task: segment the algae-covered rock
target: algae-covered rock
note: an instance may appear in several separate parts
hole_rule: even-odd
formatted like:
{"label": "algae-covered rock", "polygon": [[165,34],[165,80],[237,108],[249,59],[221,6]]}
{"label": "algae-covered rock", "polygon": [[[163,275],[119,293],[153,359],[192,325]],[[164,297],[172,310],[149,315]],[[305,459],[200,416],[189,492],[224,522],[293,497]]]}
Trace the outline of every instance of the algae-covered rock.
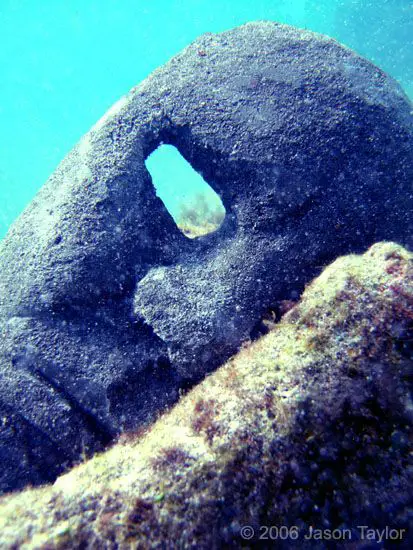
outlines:
{"label": "algae-covered rock", "polygon": [[413,299],[413,255],[394,243],[375,244],[363,256],[353,255],[339,258],[307,287],[300,302],[265,336],[245,348],[186,395],[145,433],[129,435],[108,451],[80,465],[56,481],[53,485],[3,497],[0,502],[0,544],[1,548],[184,548],[275,547],[326,548],[325,540],[307,539],[317,529],[334,530],[338,546],[345,540],[353,548],[368,535],[367,529],[394,529],[387,532],[388,544],[397,542],[407,549],[413,544],[412,520],[413,474],[411,438],[413,407],[411,396]]}

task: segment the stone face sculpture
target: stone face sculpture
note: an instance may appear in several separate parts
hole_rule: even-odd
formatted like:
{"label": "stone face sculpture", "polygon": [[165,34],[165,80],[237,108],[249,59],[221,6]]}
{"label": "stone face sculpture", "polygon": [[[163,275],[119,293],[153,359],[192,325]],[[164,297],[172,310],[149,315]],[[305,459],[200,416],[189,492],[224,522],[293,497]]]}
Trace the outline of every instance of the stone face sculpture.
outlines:
{"label": "stone face sculpture", "polygon": [[[131,429],[148,420],[163,407],[177,400],[180,387],[201,378],[235,351],[271,304],[300,290],[322,265],[340,254],[362,250],[377,240],[392,240],[412,246],[413,107],[396,83],[373,65],[329,38],[274,23],[254,23],[217,35],[205,34],[119,101],[82,139],[63,161],[0,244],[0,408],[3,421],[0,437],[0,460],[7,465],[0,474],[1,491],[52,479],[81,455],[101,448],[123,429]],[[157,196],[144,161],[161,142],[174,145],[220,196],[228,214],[218,232],[192,241],[183,236]]]}

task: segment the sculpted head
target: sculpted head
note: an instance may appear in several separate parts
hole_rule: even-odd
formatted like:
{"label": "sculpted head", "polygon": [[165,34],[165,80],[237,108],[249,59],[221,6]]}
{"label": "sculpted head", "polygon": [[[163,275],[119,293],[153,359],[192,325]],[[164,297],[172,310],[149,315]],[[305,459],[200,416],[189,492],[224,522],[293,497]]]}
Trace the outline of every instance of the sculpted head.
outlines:
{"label": "sculpted head", "polygon": [[[411,247],[412,223],[413,139],[412,106],[397,84],[376,67],[331,39],[275,23],[252,23],[218,35],[204,35],[122,98],[88,133],[58,167],[0,245],[0,325],[6,337],[0,345],[0,399],[8,411],[18,410],[26,431],[44,438],[28,464],[12,467],[3,474],[2,488],[43,480],[52,448],[56,449],[51,478],[63,468],[61,455],[68,464],[87,446],[91,452],[120,432],[151,418],[158,409],[177,400],[179,386],[198,379],[224,361],[248,337],[264,312],[279,300],[299,291],[325,264],[341,254],[359,251],[380,240],[394,240]],[[222,199],[227,216],[216,233],[190,240],[181,233],[156,193],[145,164],[147,157],[162,143],[173,144]],[[20,438],[0,440],[0,445],[18,454],[25,442]],[[24,382],[30,402],[22,401],[15,387]]]}

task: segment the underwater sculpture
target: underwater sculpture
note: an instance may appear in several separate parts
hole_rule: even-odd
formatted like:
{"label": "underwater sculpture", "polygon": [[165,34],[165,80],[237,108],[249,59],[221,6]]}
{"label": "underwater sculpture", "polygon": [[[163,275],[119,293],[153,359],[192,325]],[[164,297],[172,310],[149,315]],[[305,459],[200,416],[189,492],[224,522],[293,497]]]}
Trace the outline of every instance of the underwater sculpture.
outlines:
{"label": "underwater sculpture", "polygon": [[[204,35],[126,95],[98,122],[63,161],[0,244],[0,409],[3,422],[0,435],[1,491],[50,480],[80,456],[101,448],[120,432],[152,419],[161,408],[177,400],[180,387],[197,380],[224,361],[247,338],[267,307],[301,289],[324,264],[341,254],[362,250],[378,240],[393,240],[411,247],[412,226],[413,136],[412,106],[397,84],[379,69],[329,38],[275,23],[252,23],[218,35]],[[157,196],[144,161],[161,142],[173,144],[222,198],[227,214],[221,228],[213,234],[192,241],[184,237]]]}

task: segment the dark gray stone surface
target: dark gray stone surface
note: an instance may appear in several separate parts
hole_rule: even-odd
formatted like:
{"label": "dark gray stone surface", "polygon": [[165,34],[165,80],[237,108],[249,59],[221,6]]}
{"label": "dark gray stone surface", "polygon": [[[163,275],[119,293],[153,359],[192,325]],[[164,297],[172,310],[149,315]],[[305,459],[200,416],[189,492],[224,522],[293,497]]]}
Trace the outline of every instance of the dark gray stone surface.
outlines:
{"label": "dark gray stone surface", "polygon": [[[122,430],[135,427],[178,398],[178,388],[197,379],[226,359],[249,335],[265,311],[278,300],[295,294],[325,264],[340,254],[361,250],[384,238],[412,247],[413,107],[396,83],[374,66],[329,38],[274,23],[253,23],[218,35],[206,34],[127,94],[98,122],[63,161],[0,244],[0,404],[2,424],[0,433],[1,491],[51,479],[81,455],[101,448]],[[155,192],[144,160],[161,143],[172,143],[221,197],[228,215],[217,233],[191,241],[182,235]]]}

